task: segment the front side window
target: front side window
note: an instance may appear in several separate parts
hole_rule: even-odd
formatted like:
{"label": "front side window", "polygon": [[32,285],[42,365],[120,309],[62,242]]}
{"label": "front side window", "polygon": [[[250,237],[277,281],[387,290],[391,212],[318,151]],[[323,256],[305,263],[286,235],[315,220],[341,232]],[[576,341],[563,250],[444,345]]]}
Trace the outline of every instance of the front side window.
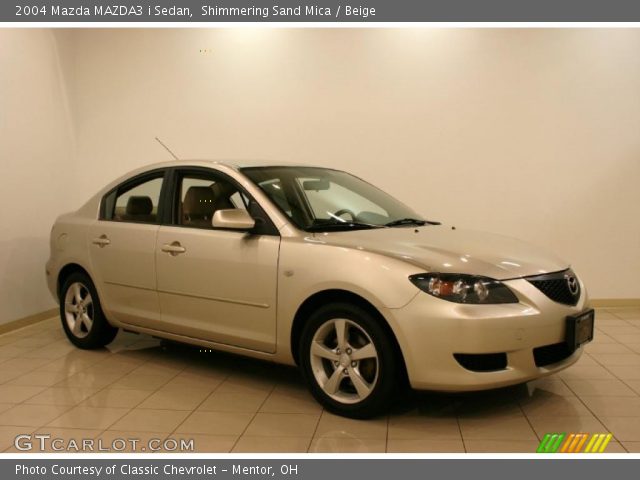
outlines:
{"label": "front side window", "polygon": [[164,173],[161,172],[156,175],[151,177],[146,177],[138,181],[128,183],[107,195],[104,200],[105,204],[104,219],[121,222],[144,223],[158,223],[158,209],[159,205]]}
{"label": "front side window", "polygon": [[243,173],[262,189],[279,208],[300,228],[310,231],[368,228],[413,224],[424,224],[425,220],[405,205],[379,189],[364,181],[347,173],[330,169],[310,167],[251,167],[242,169]]}
{"label": "front side window", "polygon": [[227,209],[247,209],[248,201],[246,195],[242,192],[231,182],[222,177],[206,174],[184,174],[179,180],[177,218],[178,225],[196,228],[212,228],[212,221],[214,213],[218,210]]}

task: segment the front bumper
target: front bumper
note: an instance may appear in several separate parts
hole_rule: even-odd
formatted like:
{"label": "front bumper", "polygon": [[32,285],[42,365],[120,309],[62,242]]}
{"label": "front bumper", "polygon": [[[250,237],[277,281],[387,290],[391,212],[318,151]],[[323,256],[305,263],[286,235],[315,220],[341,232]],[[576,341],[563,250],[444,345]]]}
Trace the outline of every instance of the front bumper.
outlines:
{"label": "front bumper", "polygon": [[[392,310],[394,329],[402,350],[411,386],[417,389],[451,391],[483,390],[521,383],[559,371],[576,362],[582,353],[581,348],[556,362],[543,366],[537,366],[534,357],[534,348],[564,343],[566,333],[565,320],[567,316],[585,311],[588,301],[585,287],[581,285],[581,297],[575,307],[553,302],[525,279],[504,281],[520,299],[518,304],[481,305],[468,305],[452,303],[421,292],[405,307]],[[473,371],[463,367],[455,358],[454,354],[472,355],[506,353],[506,367],[493,371]]]}

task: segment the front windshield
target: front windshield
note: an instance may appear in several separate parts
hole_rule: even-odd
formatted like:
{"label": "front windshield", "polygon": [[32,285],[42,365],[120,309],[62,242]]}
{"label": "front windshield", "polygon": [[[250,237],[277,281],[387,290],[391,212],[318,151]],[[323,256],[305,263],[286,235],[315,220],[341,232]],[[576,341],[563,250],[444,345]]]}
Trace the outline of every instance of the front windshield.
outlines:
{"label": "front windshield", "polygon": [[372,228],[410,224],[425,224],[423,218],[394,198],[363,180],[344,172],[330,169],[311,167],[250,167],[240,170],[266,193],[270,198],[298,227],[308,231],[323,231],[345,229]]}

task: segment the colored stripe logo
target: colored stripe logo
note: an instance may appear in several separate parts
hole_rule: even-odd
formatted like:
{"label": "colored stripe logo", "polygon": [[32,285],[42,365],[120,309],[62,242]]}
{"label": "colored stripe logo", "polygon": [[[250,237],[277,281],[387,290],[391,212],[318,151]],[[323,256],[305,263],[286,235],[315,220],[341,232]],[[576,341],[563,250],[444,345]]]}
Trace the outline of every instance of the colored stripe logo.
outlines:
{"label": "colored stripe logo", "polygon": [[603,453],[612,438],[612,433],[597,433],[593,434],[585,433],[546,433],[535,452],[540,453]]}

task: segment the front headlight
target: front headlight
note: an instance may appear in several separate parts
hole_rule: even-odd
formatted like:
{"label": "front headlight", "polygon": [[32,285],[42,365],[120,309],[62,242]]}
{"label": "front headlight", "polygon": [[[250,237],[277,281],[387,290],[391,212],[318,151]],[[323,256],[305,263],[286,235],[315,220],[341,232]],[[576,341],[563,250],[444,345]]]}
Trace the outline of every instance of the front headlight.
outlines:
{"label": "front headlight", "polygon": [[413,275],[409,277],[412,283],[425,292],[433,296],[452,302],[467,304],[495,304],[518,303],[518,299],[512,291],[500,281],[486,277],[463,274],[437,273],[425,273]]}

